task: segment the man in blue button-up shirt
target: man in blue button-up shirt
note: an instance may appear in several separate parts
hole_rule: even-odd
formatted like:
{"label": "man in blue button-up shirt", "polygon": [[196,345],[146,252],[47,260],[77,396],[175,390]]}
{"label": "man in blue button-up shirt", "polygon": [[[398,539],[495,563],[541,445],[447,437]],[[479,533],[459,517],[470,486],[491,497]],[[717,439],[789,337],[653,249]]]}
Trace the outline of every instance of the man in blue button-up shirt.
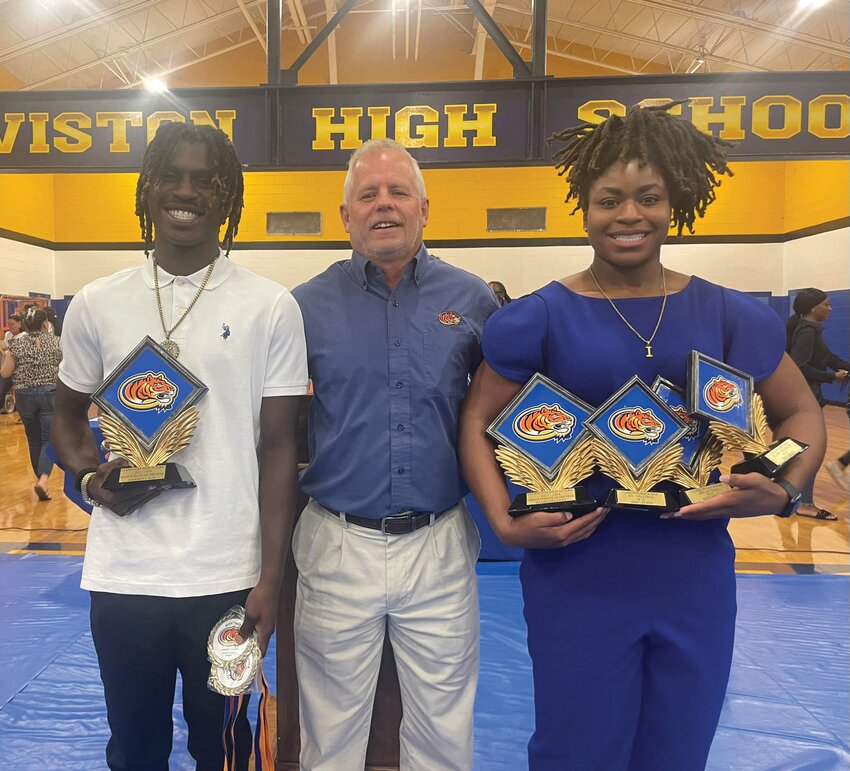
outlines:
{"label": "man in blue button-up shirt", "polygon": [[340,211],[354,254],[293,291],[305,320],[310,375],[315,391],[310,419],[311,463],[301,482],[311,499],[299,522],[292,544],[300,575],[295,620],[296,655],[300,694],[302,769],[336,771],[363,768],[385,627],[389,631],[398,670],[404,715],[400,732],[401,769],[470,769],[472,756],[472,713],[478,670],[478,609],[475,564],[481,541],[461,499],[467,492],[456,457],[458,411],[471,375],[481,361],[480,338],[485,319],[499,306],[485,282],[430,255],[421,241],[429,206],[422,175],[414,159],[392,139],[366,142],[351,158]]}

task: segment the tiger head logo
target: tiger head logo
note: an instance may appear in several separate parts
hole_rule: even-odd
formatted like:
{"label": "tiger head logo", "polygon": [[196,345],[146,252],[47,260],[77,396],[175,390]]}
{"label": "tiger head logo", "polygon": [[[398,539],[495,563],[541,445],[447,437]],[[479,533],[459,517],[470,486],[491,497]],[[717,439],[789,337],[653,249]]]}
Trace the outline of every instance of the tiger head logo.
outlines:
{"label": "tiger head logo", "polygon": [[651,409],[638,407],[627,407],[616,411],[609,417],[608,424],[610,430],[617,436],[628,441],[642,441],[646,444],[654,444],[659,440],[665,429],[664,424],[655,415]]}
{"label": "tiger head logo", "polygon": [[699,424],[695,418],[689,414],[683,405],[678,405],[672,408],[672,410],[682,422],[686,423],[687,430],[683,437],[689,439],[697,436],[699,429]]}
{"label": "tiger head logo", "polygon": [[719,412],[726,412],[743,403],[743,399],[739,386],[722,376],[719,375],[712,378],[705,386],[703,390],[703,398],[707,405],[712,409]]}
{"label": "tiger head logo", "polygon": [[172,407],[178,394],[178,387],[167,378],[163,372],[155,373],[149,371],[143,374],[135,374],[126,379],[118,389],[118,398],[123,405],[134,410],[145,411],[153,409],[160,411],[168,410]]}
{"label": "tiger head logo", "polygon": [[241,644],[239,636],[239,628],[229,627],[220,632],[218,636],[219,642],[224,646],[237,646]]}
{"label": "tiger head logo", "polygon": [[545,441],[553,439],[557,442],[564,441],[570,438],[576,423],[576,417],[567,412],[558,404],[550,405],[543,404],[526,409],[520,413],[513,422],[513,430],[519,437],[528,441]]}

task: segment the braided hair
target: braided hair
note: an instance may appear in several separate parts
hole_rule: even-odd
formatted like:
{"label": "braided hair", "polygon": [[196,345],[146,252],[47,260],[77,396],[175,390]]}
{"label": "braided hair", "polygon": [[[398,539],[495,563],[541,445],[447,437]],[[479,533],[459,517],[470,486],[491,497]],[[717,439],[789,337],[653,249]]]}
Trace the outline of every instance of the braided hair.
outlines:
{"label": "braided hair", "polygon": [[566,174],[568,189],[567,202],[574,198],[578,203],[572,213],[580,209],[587,212],[588,196],[592,183],[615,163],[638,160],[641,166],[651,164],[662,176],[669,191],[673,224],[680,235],[686,226],[691,234],[696,216],[703,217],[706,209],[715,199],[714,188],[720,185],[719,175],[734,176],[726,161],[726,152],[734,144],[703,133],[690,122],[676,118],[668,111],[683,101],[645,108],[633,107],[624,118],[614,114],[599,124],[585,124],[564,129],[552,135],[549,141],[561,141],[567,144],[552,156],[560,177]]}
{"label": "braided hair", "polygon": [[237,232],[244,203],[244,183],[242,169],[231,141],[223,131],[213,126],[179,122],[169,122],[161,125],[145,151],[142,168],[137,182],[135,212],[139,219],[146,257],[153,248],[154,241],[153,224],[148,206],[148,196],[151,184],[155,183],[163,168],[171,159],[178,144],[184,141],[206,145],[212,168],[212,182],[215,195],[227,222],[227,228],[221,245],[228,256]]}

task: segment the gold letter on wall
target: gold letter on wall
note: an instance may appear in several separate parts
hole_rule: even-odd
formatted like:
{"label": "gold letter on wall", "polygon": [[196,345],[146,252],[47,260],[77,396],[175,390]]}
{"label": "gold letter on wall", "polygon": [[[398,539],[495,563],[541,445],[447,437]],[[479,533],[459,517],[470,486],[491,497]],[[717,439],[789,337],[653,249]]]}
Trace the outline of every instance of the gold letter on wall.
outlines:
{"label": "gold letter on wall", "polygon": [[444,147],[468,147],[468,140],[464,135],[464,131],[476,131],[471,144],[475,147],[489,147],[496,146],[496,139],[493,133],[493,116],[497,109],[497,104],[473,104],[472,108],[477,118],[469,120],[464,119],[469,106],[462,104],[444,105],[444,111],[448,118],[447,136],[444,143]]}
{"label": "gold letter on wall", "polygon": [[102,128],[112,125],[112,138],[109,148],[109,153],[126,153],[130,151],[130,146],[127,140],[127,126],[142,127],[142,112],[129,112],[97,112],[95,116],[95,127]]}
{"label": "gold letter on wall", "polygon": [[742,127],[742,108],[746,103],[747,99],[743,96],[722,96],[719,101],[724,110],[717,112],[711,112],[714,102],[714,97],[692,97],[688,99],[691,109],[691,121],[703,133],[712,134],[711,126],[719,123],[722,127],[719,133],[719,138],[732,141],[745,139],[745,133]]}
{"label": "gold letter on wall", "polygon": [[[846,138],[850,133],[850,96],[843,94],[836,95],[821,95],[809,101],[809,132],[818,138]],[[827,106],[839,106],[839,125],[832,128],[826,127],[826,110]]]}
{"label": "gold letter on wall", "polygon": [[[60,152],[69,153],[83,153],[92,146],[92,137],[79,129],[91,129],[91,118],[86,114],[79,112],[63,112],[53,120],[53,130],[66,136],[59,136],[54,141],[54,145]],[[80,128],[72,126],[75,122]]]}
{"label": "gold letter on wall", "polygon": [[[429,106],[406,106],[397,112],[395,118],[395,140],[405,147],[422,147],[437,148],[439,144],[439,132],[438,128],[439,114],[435,109]],[[425,120],[416,130],[414,135],[411,130],[411,120],[412,116],[420,116]]]}
{"label": "gold letter on wall", "polygon": [[312,143],[312,150],[337,150],[335,140],[331,137],[342,134],[342,138],[339,144],[339,149],[357,149],[362,143],[359,136],[360,120],[363,114],[362,108],[342,107],[340,111],[343,123],[331,122],[335,115],[335,108],[313,108],[312,113],[315,124],[315,138]]}
{"label": "gold letter on wall", "polygon": [[[760,98],[753,103],[752,110],[752,132],[763,139],[787,139],[801,132],[802,126],[802,103],[797,99],[789,95],[769,95]],[[783,119],[781,128],[772,129],[769,124],[770,110],[771,106],[778,106],[782,108]]]}

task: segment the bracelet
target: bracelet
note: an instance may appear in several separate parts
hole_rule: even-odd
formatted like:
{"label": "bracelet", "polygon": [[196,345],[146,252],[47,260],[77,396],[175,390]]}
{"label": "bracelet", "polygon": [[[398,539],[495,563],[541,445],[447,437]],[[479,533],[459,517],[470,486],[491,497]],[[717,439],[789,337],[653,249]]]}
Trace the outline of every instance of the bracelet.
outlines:
{"label": "bracelet", "polygon": [[90,497],[88,493],[88,484],[91,478],[95,475],[95,471],[90,471],[82,477],[80,490],[83,501],[88,505],[94,508],[101,506],[100,502]]}
{"label": "bracelet", "polygon": [[77,491],[82,491],[82,481],[84,477],[88,474],[92,472],[96,472],[97,467],[88,467],[82,469],[78,471],[74,478],[74,486]]}

